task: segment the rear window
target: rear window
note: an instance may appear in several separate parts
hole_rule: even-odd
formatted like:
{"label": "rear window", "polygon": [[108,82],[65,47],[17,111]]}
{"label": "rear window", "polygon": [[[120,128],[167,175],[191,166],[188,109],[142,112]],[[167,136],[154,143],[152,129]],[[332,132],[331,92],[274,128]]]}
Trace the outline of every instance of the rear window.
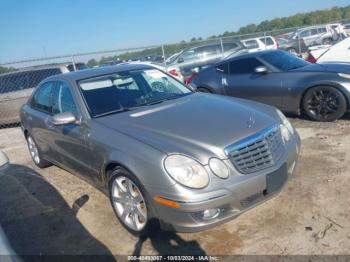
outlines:
{"label": "rear window", "polygon": [[251,49],[258,48],[259,46],[257,41],[255,40],[246,40],[248,41],[243,41],[243,45],[244,44],[246,48]]}
{"label": "rear window", "polygon": [[274,45],[274,41],[269,37],[264,37],[266,38],[260,38],[260,42],[261,40],[265,45],[269,46]]}

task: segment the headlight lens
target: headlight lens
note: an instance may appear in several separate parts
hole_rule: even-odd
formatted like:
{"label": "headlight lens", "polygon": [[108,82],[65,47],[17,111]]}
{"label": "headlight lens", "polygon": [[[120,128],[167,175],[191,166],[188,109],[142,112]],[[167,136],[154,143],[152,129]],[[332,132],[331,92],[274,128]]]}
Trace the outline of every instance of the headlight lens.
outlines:
{"label": "headlight lens", "polygon": [[338,73],[339,76],[347,79],[350,79],[350,74],[340,73]]}
{"label": "headlight lens", "polygon": [[209,166],[212,172],[217,176],[224,179],[228,178],[229,174],[229,171],[225,163],[221,160],[217,158],[211,158],[209,162]]}
{"label": "headlight lens", "polygon": [[280,125],[281,134],[283,139],[285,143],[287,143],[289,142],[291,138],[294,133],[294,129],[290,122],[288,120],[280,110],[277,110],[277,112],[280,118],[282,123]]}
{"label": "headlight lens", "polygon": [[192,188],[203,188],[207,186],[209,182],[209,178],[208,174],[205,169],[201,164],[194,160],[188,157],[181,155],[169,155],[164,161],[164,165],[166,170],[171,177],[176,181],[185,186]]}

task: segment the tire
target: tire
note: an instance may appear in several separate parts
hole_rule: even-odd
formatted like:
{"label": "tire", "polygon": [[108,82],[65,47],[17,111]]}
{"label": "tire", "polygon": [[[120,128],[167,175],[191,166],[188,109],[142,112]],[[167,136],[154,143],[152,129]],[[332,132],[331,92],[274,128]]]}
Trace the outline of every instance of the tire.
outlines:
{"label": "tire", "polygon": [[200,87],[198,87],[197,90],[198,92],[207,93],[212,93],[212,91],[206,88]]}
{"label": "tire", "polygon": [[159,229],[159,221],[153,217],[153,213],[148,196],[143,187],[136,177],[123,167],[115,167],[112,171],[108,172],[108,176],[111,178],[109,184],[109,196],[112,207],[116,216],[125,229],[129,231],[132,235],[143,238],[149,237],[157,233]]}
{"label": "tire", "polygon": [[310,89],[304,95],[302,103],[303,109],[305,113],[311,120],[323,122],[331,122],[336,120],[342,117],[346,111],[347,107],[347,102],[343,94],[337,89],[333,87],[329,86],[318,86]]}
{"label": "tire", "polygon": [[29,151],[33,161],[37,167],[38,166],[40,168],[45,168],[51,166],[52,164],[43,158],[41,151],[34,139],[29,133],[26,138]]}

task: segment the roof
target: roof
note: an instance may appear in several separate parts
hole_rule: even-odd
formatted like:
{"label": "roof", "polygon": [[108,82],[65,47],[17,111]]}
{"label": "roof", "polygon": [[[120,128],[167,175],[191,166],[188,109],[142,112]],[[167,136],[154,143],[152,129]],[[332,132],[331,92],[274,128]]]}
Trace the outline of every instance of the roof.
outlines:
{"label": "roof", "polygon": [[117,64],[119,65],[115,65],[106,67],[102,67],[85,69],[67,73],[55,75],[50,77],[46,78],[46,82],[48,80],[57,80],[61,79],[69,81],[77,81],[83,79],[101,76],[102,75],[106,75],[125,71],[138,70],[155,68],[153,67],[148,65],[142,64]]}
{"label": "roof", "polygon": [[256,52],[240,54],[238,56],[230,57],[225,58],[219,62],[219,63],[223,62],[227,60],[234,60],[243,58],[256,57],[261,55],[264,54],[278,52],[284,52],[284,51],[277,49],[273,49],[269,50],[259,51]]}

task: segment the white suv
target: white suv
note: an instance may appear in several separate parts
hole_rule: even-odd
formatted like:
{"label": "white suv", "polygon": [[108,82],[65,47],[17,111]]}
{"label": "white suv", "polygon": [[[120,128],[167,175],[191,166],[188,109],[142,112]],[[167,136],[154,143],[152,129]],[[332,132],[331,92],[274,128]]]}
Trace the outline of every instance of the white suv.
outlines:
{"label": "white suv", "polygon": [[247,48],[249,52],[253,52],[266,50],[277,49],[278,47],[277,43],[273,37],[271,36],[268,36],[264,37],[260,37],[247,39],[241,40],[241,43]]}

